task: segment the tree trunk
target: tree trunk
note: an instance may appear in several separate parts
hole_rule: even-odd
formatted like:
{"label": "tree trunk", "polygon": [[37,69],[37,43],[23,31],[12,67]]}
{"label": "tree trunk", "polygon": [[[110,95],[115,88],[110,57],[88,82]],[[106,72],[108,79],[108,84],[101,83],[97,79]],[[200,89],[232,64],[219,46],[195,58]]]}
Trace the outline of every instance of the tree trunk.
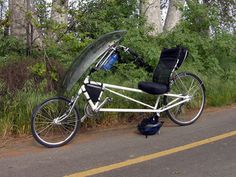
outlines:
{"label": "tree trunk", "polygon": [[36,45],[40,48],[42,48],[42,38],[38,32],[38,31],[33,29],[32,26],[32,22],[29,17],[27,19],[27,13],[28,13],[32,12],[32,18],[36,18],[33,12],[32,2],[32,0],[9,0],[9,9],[11,14],[10,21],[11,21],[10,28],[10,35],[11,35],[24,40],[27,46],[27,54],[30,54],[33,43]]}
{"label": "tree trunk", "polygon": [[3,1],[0,0],[0,23],[3,19]]}
{"label": "tree trunk", "polygon": [[183,0],[169,0],[169,6],[165,22],[164,27],[164,31],[169,31],[176,26],[179,22],[181,18],[182,14],[180,10],[178,9],[179,7],[184,5],[185,1]]}
{"label": "tree trunk", "polygon": [[146,17],[147,23],[147,24],[152,26],[154,31],[150,32],[150,35],[156,36],[158,34],[162,32],[161,16],[160,7],[160,0],[143,0],[141,3],[141,13]]}
{"label": "tree trunk", "polygon": [[[35,27],[37,25],[33,24],[32,19],[29,23],[31,24],[29,24],[30,32],[31,46],[34,45],[35,45],[40,49],[42,49],[44,46],[43,42],[44,38],[42,33],[41,30]],[[35,14],[35,10],[34,5],[35,4],[31,3],[30,10],[32,13],[32,17],[33,19],[37,19],[38,18]]]}
{"label": "tree trunk", "polygon": [[18,38],[24,39],[25,41],[26,37],[26,27],[27,29],[26,21],[25,12],[27,8],[27,1],[25,0],[9,0],[9,8],[11,15],[10,20],[11,18],[10,33],[10,34]]}
{"label": "tree trunk", "polygon": [[52,3],[51,19],[56,22],[62,24],[62,23],[67,24],[68,15],[67,11],[68,7],[68,4],[69,0],[53,0]]}

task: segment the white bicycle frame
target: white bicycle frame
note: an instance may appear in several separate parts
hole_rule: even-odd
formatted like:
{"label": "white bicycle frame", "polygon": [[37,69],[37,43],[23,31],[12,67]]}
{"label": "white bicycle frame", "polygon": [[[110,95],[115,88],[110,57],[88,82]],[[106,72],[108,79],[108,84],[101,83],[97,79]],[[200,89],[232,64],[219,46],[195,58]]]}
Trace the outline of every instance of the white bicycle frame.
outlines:
{"label": "white bicycle frame", "polygon": [[[90,76],[87,76],[84,81],[84,83],[79,90],[77,95],[76,97],[71,99],[71,103],[70,110],[66,113],[60,117],[56,118],[56,122],[59,122],[65,119],[70,114],[81,94],[83,93],[87,100],[89,105],[91,108],[93,112],[137,112],[151,112],[155,113],[159,115],[160,113],[179,105],[180,105],[191,100],[192,96],[179,94],[175,94],[167,93],[160,95],[157,96],[157,98],[156,102],[154,106],[148,104],[125,95],[115,91],[113,89],[145,94],[149,94],[139,89],[132,88],[115,85],[103,83],[92,81],[90,81]],[[104,91],[107,91],[111,93],[129,100],[133,102],[137,103],[146,107],[146,109],[130,109],[110,108],[103,108],[103,106],[112,98],[106,97],[101,103],[100,101],[102,97]],[[98,62],[95,67],[95,68],[100,69],[103,64],[107,61],[109,57],[116,49],[116,48],[111,46],[111,51],[107,50]],[[86,89],[86,86],[93,87],[101,90],[100,94],[97,99],[95,103],[91,100],[90,96]],[[166,105],[162,106],[163,107],[158,107],[160,98],[162,96],[174,97],[176,99],[174,99]],[[130,49],[123,46],[119,46],[126,52]],[[175,69],[179,61],[179,59],[178,59],[172,71],[171,76]],[[81,117],[81,121],[82,123],[87,116],[85,112],[85,116]],[[187,54],[186,52],[185,57],[186,59]]]}
{"label": "white bicycle frame", "polygon": [[[112,89],[127,91],[145,94],[149,94],[139,89],[132,88],[109,84],[92,81],[91,82],[89,76],[87,76],[84,81],[84,83],[80,88],[76,97],[72,99],[72,103],[70,111],[66,114],[60,117],[58,121],[61,121],[65,119],[70,113],[75,105],[81,94],[85,94],[84,95],[92,109],[92,111],[97,112],[147,112],[151,112],[159,114],[167,110],[191,100],[191,96],[187,95],[188,96],[184,96],[180,94],[172,94],[168,93],[156,96],[158,97],[154,106],[148,104],[125,95],[120,93],[113,90]],[[103,91],[107,91],[111,93],[119,96],[144,106],[148,108],[144,109],[131,109],[109,108],[103,108],[104,105],[108,102],[110,98],[109,97],[105,98],[101,103],[100,101],[103,95]],[[96,88],[100,88],[101,90],[100,94],[96,103],[93,102],[90,97],[86,89],[85,85]],[[158,108],[159,101],[161,96],[165,96],[174,97],[175,99],[168,103],[168,104]],[[87,116],[86,115],[81,118],[81,122],[83,122]]]}

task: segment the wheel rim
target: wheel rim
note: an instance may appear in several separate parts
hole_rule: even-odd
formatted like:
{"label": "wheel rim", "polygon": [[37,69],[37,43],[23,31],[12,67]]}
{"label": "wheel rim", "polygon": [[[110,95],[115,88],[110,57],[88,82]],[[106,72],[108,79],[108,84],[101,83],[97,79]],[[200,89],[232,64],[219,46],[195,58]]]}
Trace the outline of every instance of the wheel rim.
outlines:
{"label": "wheel rim", "polygon": [[[200,115],[203,109],[205,102],[205,97],[204,90],[202,86],[202,82],[196,78],[190,75],[184,74],[186,75],[182,75],[178,76],[171,86],[171,92],[169,93],[180,94],[184,96],[185,96],[189,95],[191,99],[190,100],[190,101],[184,103],[169,110],[169,112],[171,116],[175,121],[180,123],[183,124],[188,124],[194,122]],[[169,102],[173,100],[175,98],[171,98],[167,97],[167,102]]]}
{"label": "wheel rim", "polygon": [[44,144],[53,145],[59,145],[65,142],[72,137],[77,128],[78,122],[77,114],[75,109],[73,109],[67,118],[59,122],[57,118],[61,116],[68,110],[69,110],[69,104],[70,103],[65,100],[61,99],[55,99],[47,102],[40,106],[34,117],[34,121],[33,123],[35,134],[39,140],[43,142]]}

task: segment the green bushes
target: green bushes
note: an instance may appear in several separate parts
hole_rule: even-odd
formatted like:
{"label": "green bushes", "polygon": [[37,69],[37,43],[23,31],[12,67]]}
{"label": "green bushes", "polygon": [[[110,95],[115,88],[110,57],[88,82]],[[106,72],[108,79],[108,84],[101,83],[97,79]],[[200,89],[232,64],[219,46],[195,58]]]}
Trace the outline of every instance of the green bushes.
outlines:
{"label": "green bushes", "polygon": [[0,40],[1,38],[0,47],[0,63],[1,61],[1,57],[9,55],[9,54],[14,55],[23,55],[25,51],[23,47],[24,45],[23,41],[20,40],[14,37],[7,36],[7,37],[2,36],[1,32],[0,35]]}

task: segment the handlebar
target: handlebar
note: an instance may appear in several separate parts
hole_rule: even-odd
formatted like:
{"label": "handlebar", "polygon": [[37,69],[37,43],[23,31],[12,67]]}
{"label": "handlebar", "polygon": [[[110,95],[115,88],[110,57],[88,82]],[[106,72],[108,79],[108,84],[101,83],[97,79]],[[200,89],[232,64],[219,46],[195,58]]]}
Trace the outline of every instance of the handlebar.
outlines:
{"label": "handlebar", "polygon": [[143,58],[132,49],[131,49],[127,47],[119,45],[121,46],[117,47],[123,50],[123,51],[132,55],[135,60],[135,62],[138,66],[143,67],[144,67],[146,71],[151,72],[153,71],[152,67],[147,63],[145,62]]}
{"label": "handlebar", "polygon": [[138,54],[133,50],[127,47],[120,45],[118,46],[118,50],[121,49],[125,52],[130,54],[134,57],[138,58],[142,58],[138,55],[140,54]]}
{"label": "handlebar", "polygon": [[137,58],[143,59],[138,55],[140,54],[138,54],[132,49],[128,48],[128,52],[133,56]]}

